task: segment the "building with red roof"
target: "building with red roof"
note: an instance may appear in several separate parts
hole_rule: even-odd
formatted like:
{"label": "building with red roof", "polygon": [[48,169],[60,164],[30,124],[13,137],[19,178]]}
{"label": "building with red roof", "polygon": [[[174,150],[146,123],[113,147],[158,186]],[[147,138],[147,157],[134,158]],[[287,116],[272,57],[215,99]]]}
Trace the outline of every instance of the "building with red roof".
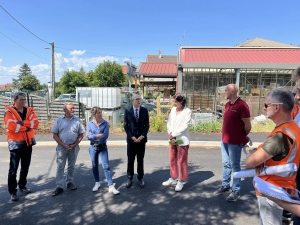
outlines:
{"label": "building with red roof", "polygon": [[[264,102],[266,93],[276,88],[283,87],[290,89],[296,84],[291,79],[291,74],[296,68],[300,66],[300,47],[259,38],[255,38],[232,47],[220,47],[184,46],[179,48],[178,56],[165,56],[160,53],[157,55],[147,55],[147,61],[140,63],[135,74],[139,77],[142,77],[141,81],[142,87],[155,85],[176,88],[176,92],[182,92],[187,98],[188,107],[194,110],[210,111],[215,112],[218,105],[223,105],[226,101],[223,96],[223,90],[226,85],[230,83],[235,83],[239,88],[239,93],[242,98],[247,101],[251,109],[252,116],[256,116],[261,114],[261,107]],[[170,81],[165,79],[171,79]]]}

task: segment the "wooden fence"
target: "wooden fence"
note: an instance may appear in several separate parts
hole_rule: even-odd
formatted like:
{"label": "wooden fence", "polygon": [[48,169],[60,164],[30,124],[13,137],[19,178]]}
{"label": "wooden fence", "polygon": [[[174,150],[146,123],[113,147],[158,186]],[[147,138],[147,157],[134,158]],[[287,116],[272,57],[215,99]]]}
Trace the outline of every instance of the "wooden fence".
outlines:
{"label": "wooden fence", "polygon": [[[64,114],[63,108],[66,101],[64,100],[55,101],[49,102],[43,98],[35,95],[29,95],[29,105],[33,107],[35,110],[39,120],[41,122],[47,123],[49,121],[54,120],[60,116]],[[2,127],[4,126],[3,121],[5,110],[4,106],[7,105],[12,105],[12,101],[10,97],[0,96],[0,126]],[[85,108],[83,104],[76,101],[69,101],[73,103],[75,110],[75,115],[85,121]]]}

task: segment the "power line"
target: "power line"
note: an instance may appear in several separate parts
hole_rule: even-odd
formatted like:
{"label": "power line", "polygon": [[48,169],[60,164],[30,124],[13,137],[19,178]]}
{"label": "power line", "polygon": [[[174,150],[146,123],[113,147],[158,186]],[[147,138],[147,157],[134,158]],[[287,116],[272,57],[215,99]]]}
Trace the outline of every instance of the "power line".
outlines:
{"label": "power line", "polygon": [[23,25],[16,19],[6,10],[0,5],[1,8],[11,17],[20,25],[30,33],[37,38],[42,41],[46,43],[51,45],[52,44],[42,39],[33,33]]}
{"label": "power line", "polygon": [[[44,40],[36,35],[28,29],[23,25],[15,18],[5,9],[0,5],[1,8],[13,19],[26,30],[34,36],[40,40],[46,43],[51,45],[51,43]],[[85,53],[90,54],[101,55],[106,56],[121,57],[140,58],[146,58],[144,57],[135,57],[127,56],[115,55],[105,54],[89,52],[85,52]],[[70,49],[57,46],[54,46],[57,48],[73,51],[75,49]],[[20,46],[30,52],[30,51],[18,44]],[[43,58],[39,56],[31,52],[33,54],[41,58]],[[3,32],[2,34],[4,35]],[[6,35],[5,36],[8,38]],[[11,40],[10,37],[9,39]],[[16,41],[15,43],[17,44]]]}
{"label": "power line", "polygon": [[47,61],[49,61],[49,60],[42,57],[32,52],[24,47],[13,40],[2,32],[0,30],[0,33],[10,40],[24,49],[34,55],[38,57]]}
{"label": "power line", "polygon": [[[63,66],[62,65],[56,54],[57,53],[53,53],[55,54],[55,57],[59,63],[62,68],[65,69],[65,67]],[[66,69],[67,71],[68,69],[69,68]]]}
{"label": "power line", "polygon": [[[5,9],[0,5],[1,8],[13,19],[26,30],[34,36],[40,40],[46,43],[51,45],[51,43],[44,40],[36,35],[28,29],[23,25],[16,19]],[[115,57],[122,57],[139,58],[146,58],[144,57],[137,57],[123,56],[117,55],[103,54],[99,53],[85,52],[86,53],[90,54],[103,55],[103,56],[107,55]],[[73,51],[73,49],[63,48],[64,47],[54,46],[57,48]]]}

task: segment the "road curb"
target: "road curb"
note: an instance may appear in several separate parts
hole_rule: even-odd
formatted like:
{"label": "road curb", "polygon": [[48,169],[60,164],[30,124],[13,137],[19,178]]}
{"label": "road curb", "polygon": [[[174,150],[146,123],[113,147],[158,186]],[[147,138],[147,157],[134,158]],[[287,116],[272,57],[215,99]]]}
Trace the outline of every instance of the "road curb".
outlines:
{"label": "road curb", "polygon": [[[190,147],[220,147],[220,141],[190,141]],[[149,140],[146,145],[150,147],[156,147],[163,146],[167,147],[169,145],[167,141]],[[125,140],[119,141],[121,140],[110,140],[106,142],[108,146],[127,146],[127,144]],[[37,142],[36,147],[43,146],[55,146],[58,144],[54,141],[39,141],[41,142]],[[82,141],[80,144],[80,146],[89,146],[91,142],[87,141]],[[6,147],[8,146],[7,142],[0,142],[0,147]],[[253,147],[257,147],[257,146],[262,143],[257,142],[254,142],[252,146]]]}

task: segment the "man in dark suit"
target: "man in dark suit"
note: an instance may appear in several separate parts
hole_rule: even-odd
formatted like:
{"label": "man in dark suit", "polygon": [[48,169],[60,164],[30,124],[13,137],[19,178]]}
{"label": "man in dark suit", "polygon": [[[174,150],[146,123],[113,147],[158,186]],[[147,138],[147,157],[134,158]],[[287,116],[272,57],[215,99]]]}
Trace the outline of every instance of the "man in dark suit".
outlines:
{"label": "man in dark suit", "polygon": [[137,177],[139,181],[139,185],[143,188],[145,184],[143,179],[144,173],[144,163],[143,161],[145,153],[145,148],[147,140],[147,135],[149,128],[149,119],[148,110],[140,105],[142,100],[140,95],[135,94],[132,99],[133,106],[125,110],[124,119],[124,128],[126,132],[127,136],[127,155],[128,159],[127,170],[127,175],[128,179],[126,185],[127,188],[130,188],[132,185],[132,181],[134,173],[134,165],[135,157],[137,157],[137,172],[138,176]]}

